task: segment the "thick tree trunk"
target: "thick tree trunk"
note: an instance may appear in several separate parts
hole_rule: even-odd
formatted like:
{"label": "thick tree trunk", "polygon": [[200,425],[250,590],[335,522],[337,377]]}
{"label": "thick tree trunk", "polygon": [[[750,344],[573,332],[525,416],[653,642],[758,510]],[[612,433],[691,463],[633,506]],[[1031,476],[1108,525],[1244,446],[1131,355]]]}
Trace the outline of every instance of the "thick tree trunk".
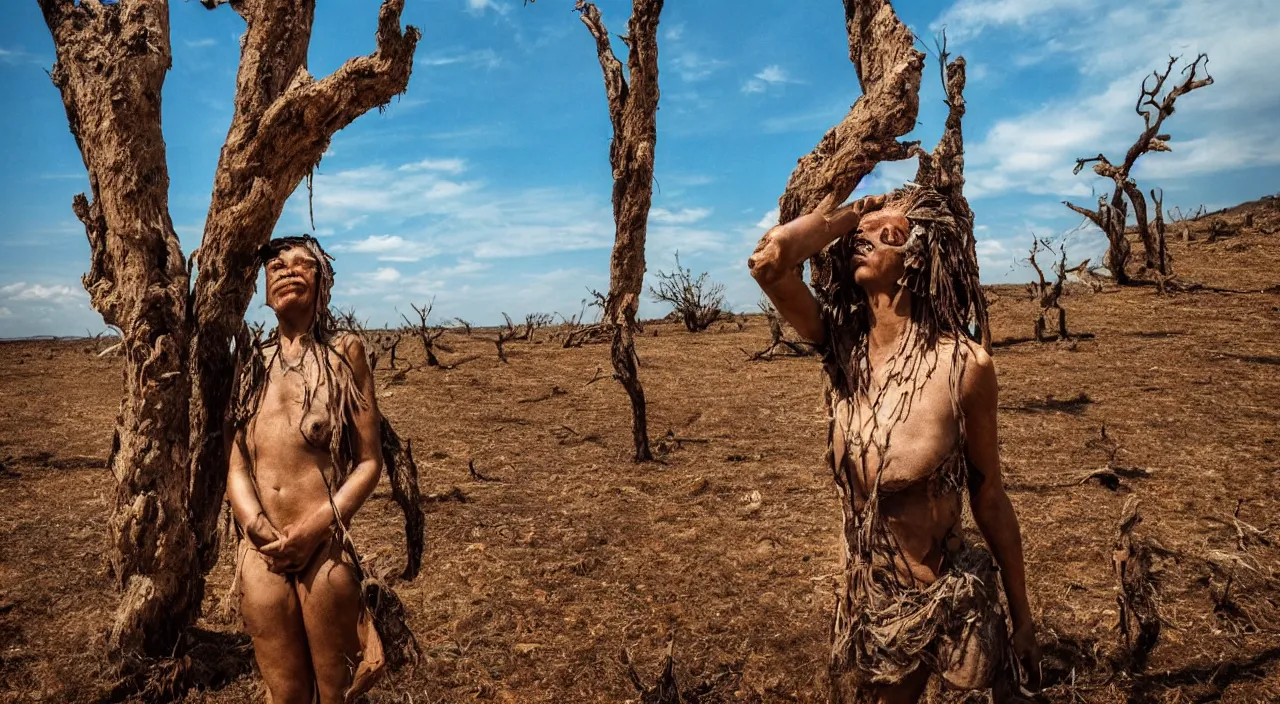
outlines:
{"label": "thick tree trunk", "polygon": [[[217,173],[193,297],[189,293],[190,276],[168,213],[168,181],[160,110],[161,88],[171,63],[168,4],[165,0],[140,0],[108,5],[95,0],[38,0],[54,40],[58,61],[52,74],[89,174],[93,201],[78,195],[72,207],[85,225],[91,248],[91,269],[84,279],[93,307],[124,333],[125,389],[110,460],[119,487],[111,519],[114,573],[124,592],[109,639],[110,650],[121,664],[173,655],[180,635],[198,618],[206,571],[217,561],[216,523],[225,487],[227,441],[223,429],[234,370],[231,346],[253,292],[257,267],[255,252],[269,237],[285,201],[321,156],[331,136],[365,111],[383,105],[407,87],[418,30],[399,30],[403,0],[385,0],[380,10],[375,54],[350,60],[332,75],[317,83],[304,70],[315,0],[240,0],[232,5],[247,21],[233,122]],[[203,0],[214,8],[223,0]]]}
{"label": "thick tree trunk", "polygon": [[232,5],[245,18],[246,28],[237,83],[236,110],[216,173],[210,210],[197,260],[198,271],[192,307],[195,334],[190,343],[192,490],[191,515],[205,571],[217,561],[217,522],[225,487],[228,440],[223,427],[230,398],[234,364],[231,343],[249,305],[256,284],[257,250],[269,240],[287,199],[320,160],[334,134],[367,111],[384,105],[407,88],[414,50],[421,33],[411,26],[401,32],[400,16],[405,0],[385,0],[380,9],[374,54],[349,60],[331,75],[316,82],[307,72],[305,64],[315,6],[313,0],[247,0]]}
{"label": "thick tree trunk", "polygon": [[1105,261],[1106,265],[1118,285],[1128,285],[1133,281],[1128,274],[1127,267],[1132,255],[1131,246],[1126,233],[1127,225],[1127,210],[1121,189],[1117,188],[1109,207],[1104,210],[1103,217],[1105,224],[1104,231],[1109,239],[1109,246]]}
{"label": "thick tree trunk", "polygon": [[140,0],[116,7],[68,0],[43,0],[40,4],[54,41],[58,59],[51,76],[61,94],[71,128],[89,174],[93,201],[77,195],[72,208],[84,223],[91,248],[91,267],[83,280],[94,308],[123,332],[124,391],[109,461],[118,486],[110,520],[113,574],[124,593],[109,635],[109,647],[119,664],[131,665],[147,655],[172,652],[178,636],[198,611],[203,586],[187,516],[187,390],[184,369],[187,339],[185,321],[189,275],[166,206],[168,179],[161,125],[161,91],[170,60],[168,6],[163,0]]}
{"label": "thick tree trunk", "polygon": [[610,153],[614,182],[612,201],[616,227],[615,242],[611,258],[610,288],[605,308],[605,317],[613,327],[612,360],[616,376],[627,392],[632,405],[635,462],[653,459],[647,436],[646,403],[643,388],[638,375],[638,360],[634,347],[634,331],[645,270],[645,243],[652,192],[656,138],[656,112],[659,99],[657,31],[664,0],[634,0],[627,39],[629,82],[610,46],[608,35],[595,4],[579,1],[576,7],[581,13],[581,19],[596,40],[598,57],[603,71],[613,134]]}
{"label": "thick tree trunk", "polygon": [[[800,159],[779,202],[779,223],[785,223],[810,212],[835,209],[848,198],[861,180],[881,162],[904,159],[911,155],[913,145],[897,141],[914,128],[919,106],[918,93],[922,77],[924,54],[914,49],[914,35],[898,18],[888,0],[845,0],[846,27],[849,39],[850,59],[854,63],[863,93],[852,106],[847,116],[827,132],[812,152]],[[811,260],[813,283],[824,286],[829,278],[829,268],[825,263],[825,253]]]}

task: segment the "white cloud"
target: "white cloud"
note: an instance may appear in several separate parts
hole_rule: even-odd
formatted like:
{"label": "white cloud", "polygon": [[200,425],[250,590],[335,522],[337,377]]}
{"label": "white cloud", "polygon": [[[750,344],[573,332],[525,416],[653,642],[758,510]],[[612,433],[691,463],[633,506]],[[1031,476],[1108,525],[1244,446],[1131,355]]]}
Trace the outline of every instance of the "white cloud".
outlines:
{"label": "white cloud", "polygon": [[720,70],[728,66],[728,61],[707,57],[691,50],[677,50],[671,62],[676,72],[683,81],[690,82],[699,82],[707,79]]}
{"label": "white cloud", "polygon": [[984,29],[1011,25],[1024,28],[1036,20],[1048,16],[1060,16],[1068,12],[1089,9],[1097,5],[1097,0],[959,0],[930,25],[930,30],[936,33],[945,28],[949,38],[966,39],[981,33]]}
{"label": "white cloud", "polygon": [[460,173],[466,169],[466,161],[454,158],[448,159],[432,159],[428,158],[420,161],[402,165],[397,170],[402,171],[412,172],[419,171],[437,171],[452,174],[456,174]]}
{"label": "white cloud", "polygon": [[401,279],[401,273],[396,269],[388,267],[384,267],[377,270],[370,275],[371,280],[381,283],[393,283]]}
{"label": "white cloud", "polygon": [[185,40],[184,43],[188,48],[203,48],[215,46],[218,42],[211,38],[201,38],[203,39],[189,40]]}
{"label": "white cloud", "polygon": [[679,24],[671,25],[663,32],[663,37],[666,41],[673,42],[679,41],[684,36],[685,26],[684,22]]}
{"label": "white cloud", "polygon": [[[614,227],[606,193],[588,194],[575,189],[555,188],[497,189],[475,179],[457,180],[440,171],[408,170],[382,165],[373,165],[331,173],[316,174],[313,203],[316,225],[349,232],[357,227],[376,227],[380,234],[357,241],[345,242],[335,250],[376,254],[383,261],[413,261],[441,253],[480,259],[524,257],[551,253],[608,248],[612,244]],[[307,222],[306,192],[292,198],[289,209],[300,222]]]}
{"label": "white cloud", "polygon": [[755,228],[762,230],[767,230],[777,225],[780,217],[780,209],[775,207],[764,214],[760,221],[756,223]]}
{"label": "white cloud", "polygon": [[[1164,130],[1172,135],[1172,153],[1149,153],[1139,160],[1135,176],[1173,181],[1253,166],[1275,165],[1280,159],[1280,129],[1272,117],[1280,107],[1280,91],[1258,89],[1275,81],[1270,68],[1280,62],[1280,45],[1273,40],[1280,27],[1280,4],[1259,0],[1236,2],[1228,12],[1216,0],[1176,0],[1120,6],[1097,6],[1089,22],[1079,22],[1069,13],[1043,13],[1026,3],[960,0],[952,10],[965,10],[967,18],[986,18],[966,25],[973,35],[998,24],[1025,32],[1028,42],[1047,34],[1054,38],[1042,51],[1078,71],[1077,87],[1035,108],[1000,120],[980,139],[972,143],[968,155],[968,192],[973,198],[1014,192],[1086,198],[1097,179],[1088,171],[1072,176],[1075,159],[1102,152],[1118,162],[1144,125],[1133,109],[1144,77],[1164,65],[1164,57],[1172,55],[1185,57],[1170,78],[1170,85],[1179,80],[1179,68],[1200,52],[1208,53],[1215,84],[1179,98],[1177,113],[1166,120]],[[1083,3],[1054,0],[1050,4],[1063,8],[1086,7]]]}
{"label": "white cloud", "polygon": [[660,208],[651,208],[649,219],[651,223],[670,224],[690,224],[698,222],[704,219],[712,212],[708,209],[702,208],[687,208],[676,211]]}
{"label": "white cloud", "polygon": [[87,294],[81,289],[63,285],[53,285],[31,284],[24,282],[17,282],[0,287],[0,299],[17,302],[59,304],[80,303],[87,299]]}
{"label": "white cloud", "polygon": [[378,261],[389,262],[414,262],[437,255],[440,251],[435,247],[421,241],[412,241],[398,235],[371,235],[362,240],[340,243],[332,248],[335,253],[345,252],[361,254],[375,254]]}
{"label": "white cloud", "polygon": [[504,16],[511,8],[505,4],[501,4],[493,0],[467,0],[467,9],[473,14],[482,14],[487,10],[493,10]]}
{"label": "white cloud", "polygon": [[745,94],[763,93],[770,88],[788,83],[795,83],[800,82],[791,77],[787,71],[778,65],[770,65],[763,69],[752,78],[744,83],[741,90]]}
{"label": "white cloud", "polygon": [[694,187],[708,185],[716,181],[713,177],[701,174],[679,174],[670,177],[670,181],[676,186],[689,187]]}
{"label": "white cloud", "polygon": [[459,64],[482,67],[491,69],[500,66],[502,62],[501,58],[491,49],[485,49],[459,53],[446,54],[438,53],[414,60],[416,64],[428,66],[447,66]]}
{"label": "white cloud", "polygon": [[14,66],[26,64],[42,64],[51,63],[40,56],[23,50],[19,48],[8,49],[0,46],[0,65],[5,65]]}
{"label": "white cloud", "polygon": [[0,318],[5,318],[12,317],[12,311],[8,307],[0,306]]}
{"label": "white cloud", "polygon": [[847,114],[850,106],[846,103],[839,103],[830,106],[787,115],[782,115],[764,119],[761,123],[762,130],[767,134],[810,131],[824,132]]}

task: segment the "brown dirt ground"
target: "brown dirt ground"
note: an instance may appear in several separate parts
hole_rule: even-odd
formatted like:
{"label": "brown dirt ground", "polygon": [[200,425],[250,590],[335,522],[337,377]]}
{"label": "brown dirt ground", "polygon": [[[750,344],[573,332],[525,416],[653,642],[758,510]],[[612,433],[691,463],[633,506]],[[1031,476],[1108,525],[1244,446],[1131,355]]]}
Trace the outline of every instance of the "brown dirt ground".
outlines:
{"label": "brown dirt ground", "polygon": [[[694,336],[667,324],[650,324],[639,346],[654,439],[668,432],[699,442],[657,442],[668,450],[658,464],[630,463],[626,397],[611,379],[587,384],[608,361],[604,345],[563,351],[555,342],[509,344],[510,364],[500,364],[484,336],[446,336],[456,353],[483,355],[453,371],[416,370],[378,394],[382,409],[415,444],[425,494],[460,490],[465,499],[429,502],[427,566],[416,581],[398,586],[423,648],[422,664],[382,686],[372,702],[614,702],[637,699],[617,656],[628,647],[647,681],[656,676],[668,632],[675,632],[676,673],[687,694],[705,682],[697,701],[820,701],[827,621],[836,583],[838,504],[822,458],[825,433],[817,362],[809,358],[748,363],[743,351],[763,348],[768,330],[760,317]],[[1235,222],[1255,211],[1255,228],[1211,244],[1202,240],[1172,245],[1182,279],[1264,293],[1158,293],[1147,287],[1067,296],[1072,330],[1096,336],[1071,343],[1028,343],[1035,307],[1020,287],[1000,287],[992,309],[1001,384],[1001,443],[1007,482],[1023,528],[1032,600],[1048,660],[1050,701],[1280,701],[1280,535],[1280,294],[1280,209],[1257,202],[1213,217]],[[0,701],[98,701],[108,695],[98,656],[115,597],[105,569],[105,521],[114,487],[104,464],[119,392],[118,360],[96,357],[89,342],[26,341],[0,344],[0,458],[0,587]],[[1157,559],[1166,625],[1146,674],[1112,673],[1119,635],[1111,550],[1122,505],[1130,494],[1141,498],[1141,534],[1164,549]],[[402,563],[400,521],[385,482],[356,522],[357,542],[389,567]],[[232,574],[229,552],[211,577],[204,624],[220,657],[245,666],[247,656],[233,620],[217,614]],[[1079,478],[1108,461],[1094,440],[1103,425],[1122,447],[1115,462],[1151,471],[1114,491]],[[243,670],[214,689],[187,693],[187,702],[249,702],[261,698],[254,673]],[[1214,611],[1232,560],[1240,554],[1232,516],[1240,500],[1239,518],[1263,530],[1270,545],[1249,541],[1246,566],[1236,567],[1227,609]],[[501,482],[472,482],[466,466],[471,461]],[[415,364],[422,351],[406,341]]]}

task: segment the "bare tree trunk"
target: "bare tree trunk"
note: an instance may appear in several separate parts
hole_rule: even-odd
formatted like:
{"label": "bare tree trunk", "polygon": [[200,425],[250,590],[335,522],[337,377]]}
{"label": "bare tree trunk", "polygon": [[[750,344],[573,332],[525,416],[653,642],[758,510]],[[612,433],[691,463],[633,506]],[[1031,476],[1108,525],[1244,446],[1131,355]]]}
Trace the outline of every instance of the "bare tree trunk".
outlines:
{"label": "bare tree trunk", "polygon": [[622,65],[612,51],[606,29],[595,4],[579,0],[576,5],[582,20],[596,41],[598,57],[602,68],[613,134],[610,153],[614,182],[612,199],[617,235],[611,258],[610,288],[604,314],[614,329],[611,356],[616,375],[632,402],[635,462],[650,461],[652,457],[647,434],[646,403],[634,346],[634,333],[645,268],[644,250],[652,192],[656,138],[656,112],[659,99],[657,29],[664,0],[634,0],[627,38],[629,79],[623,75]]}
{"label": "bare tree trunk", "polygon": [[118,484],[109,524],[113,548],[110,566],[124,593],[109,634],[109,650],[128,666],[146,654],[170,650],[187,623],[181,616],[198,610],[202,587],[193,538],[187,522],[187,393],[184,370],[187,338],[184,321],[189,276],[167,209],[168,178],[161,124],[161,91],[170,60],[168,4],[160,0],[139,0],[124,7],[58,0],[42,0],[40,6],[55,43],[57,61],[51,75],[61,94],[70,127],[89,173],[92,201],[77,195],[72,207],[85,226],[91,249],[91,267],[83,280],[93,305],[107,323],[121,329],[124,354],[124,392],[108,462]]}
{"label": "bare tree trunk", "polygon": [[192,518],[204,569],[209,570],[217,559],[216,523],[225,489],[228,440],[223,427],[231,392],[233,358],[231,344],[256,288],[257,250],[268,241],[287,199],[320,160],[334,134],[370,109],[383,106],[407,87],[419,31],[411,26],[401,32],[400,16],[405,0],[385,0],[380,7],[374,54],[350,59],[332,74],[316,82],[305,69],[315,0],[247,0],[231,5],[247,22],[237,83],[236,110],[216,172],[211,206],[197,260],[198,270],[192,307],[195,331],[190,344],[192,460]]}
{"label": "bare tree trunk", "polygon": [[[93,307],[124,333],[125,387],[110,460],[119,487],[112,515],[113,571],[124,592],[109,639],[110,651],[123,666],[174,655],[180,635],[198,618],[205,574],[217,558],[216,525],[225,487],[227,439],[223,430],[234,371],[231,343],[242,324],[256,279],[256,251],[269,237],[285,201],[322,155],[332,134],[372,107],[383,105],[406,87],[418,30],[399,31],[402,0],[385,0],[380,11],[376,53],[349,61],[335,73],[317,83],[304,70],[315,0],[240,0],[232,5],[247,20],[234,119],[220,162],[202,248],[194,297],[189,293],[190,276],[168,213],[168,180],[160,111],[162,85],[171,61],[167,0],[141,0],[109,5],[93,0],[38,0],[58,53],[53,76],[89,174],[93,201],[78,195],[72,207],[85,225],[91,248],[91,267],[84,279]],[[212,9],[224,0],[201,0]]]}
{"label": "bare tree trunk", "polygon": [[1124,185],[1124,191],[1133,208],[1138,232],[1140,240],[1143,244],[1144,264],[1149,271],[1159,271],[1158,252],[1158,246],[1153,235],[1148,218],[1146,199],[1143,194],[1132,181],[1126,181]]}
{"label": "bare tree trunk", "polygon": [[[966,83],[966,62],[962,56],[949,63],[944,32],[939,49],[939,61],[942,65],[942,78],[949,112],[945,122],[944,133],[932,153],[918,152],[919,164],[915,181],[919,185],[932,187],[947,198],[960,230],[966,241],[968,270],[965,274],[970,281],[971,290],[980,291],[980,286],[973,213],[963,193],[964,183],[964,148],[962,122],[967,108],[963,94]],[[968,302],[972,309],[979,340],[988,353],[992,352],[989,319],[985,297]]]}
{"label": "bare tree trunk", "polygon": [[[844,202],[862,179],[882,161],[900,160],[909,157],[916,143],[902,143],[897,140],[914,128],[919,106],[918,91],[921,83],[924,55],[913,48],[914,36],[898,18],[887,0],[845,0],[846,27],[849,39],[849,52],[863,92],[844,119],[828,131],[810,154],[801,157],[779,201],[779,223],[785,223],[810,212],[831,210]],[[830,275],[825,253],[811,259],[811,278],[815,285],[826,285]]]}
{"label": "bare tree trunk", "polygon": [[1157,253],[1156,263],[1158,272],[1162,276],[1169,276],[1171,272],[1166,245],[1166,226],[1163,209],[1163,189],[1153,188],[1150,193],[1155,214],[1152,223],[1155,238]]}

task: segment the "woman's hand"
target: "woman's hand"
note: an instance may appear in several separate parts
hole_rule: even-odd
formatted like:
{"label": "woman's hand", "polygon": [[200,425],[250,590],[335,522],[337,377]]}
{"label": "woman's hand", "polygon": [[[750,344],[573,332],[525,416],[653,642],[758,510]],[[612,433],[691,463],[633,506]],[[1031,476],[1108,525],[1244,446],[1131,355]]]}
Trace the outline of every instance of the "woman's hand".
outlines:
{"label": "woman's hand", "polygon": [[1038,690],[1041,685],[1041,654],[1037,643],[1035,627],[1033,623],[1024,623],[1014,630],[1011,641],[1012,648],[1026,680],[1023,684],[1033,691]]}
{"label": "woman's hand", "polygon": [[280,536],[277,530],[263,512],[259,511],[255,518],[245,527],[246,536],[254,546],[260,550],[264,546],[279,540]]}
{"label": "woman's hand", "polygon": [[331,533],[326,525],[322,531],[307,527],[304,522],[287,526],[279,532],[279,538],[273,542],[260,546],[259,551],[266,559],[270,571],[280,574],[300,571],[308,564],[318,548]]}

